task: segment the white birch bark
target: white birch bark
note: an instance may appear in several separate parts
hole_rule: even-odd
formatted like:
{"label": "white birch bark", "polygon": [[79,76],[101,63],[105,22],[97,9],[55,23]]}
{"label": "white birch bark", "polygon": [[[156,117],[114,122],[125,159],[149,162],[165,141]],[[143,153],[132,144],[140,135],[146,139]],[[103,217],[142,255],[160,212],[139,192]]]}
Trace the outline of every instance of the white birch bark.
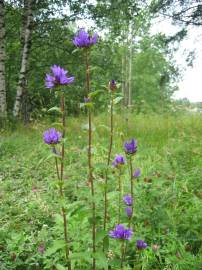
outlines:
{"label": "white birch bark", "polygon": [[130,25],[130,33],[129,50],[129,58],[128,63],[129,61],[128,66],[129,64],[128,71],[128,107],[131,108],[132,104],[132,70],[133,54],[133,34],[132,25]]}
{"label": "white birch bark", "polygon": [[19,117],[22,107],[22,101],[23,93],[25,89],[27,83],[27,79],[28,61],[30,48],[31,36],[31,27],[33,19],[33,9],[32,11],[33,4],[33,0],[28,0],[24,2],[27,4],[27,5],[24,12],[26,13],[25,27],[23,30],[24,32],[22,36],[23,40],[23,44],[21,58],[21,65],[18,83],[16,97],[14,105],[13,113],[14,117]]}
{"label": "white birch bark", "polygon": [[122,86],[121,84],[122,88],[122,94],[123,98],[122,103],[122,111],[125,107],[125,97],[126,99],[125,94],[125,48],[123,48],[122,57],[122,64],[121,62],[122,68],[122,72],[121,70],[122,78]]}
{"label": "white birch bark", "polygon": [[7,112],[6,95],[6,91],[5,74],[5,55],[6,57],[5,50],[5,31],[4,12],[4,1],[2,0],[0,0],[0,117],[3,118],[7,116]]}

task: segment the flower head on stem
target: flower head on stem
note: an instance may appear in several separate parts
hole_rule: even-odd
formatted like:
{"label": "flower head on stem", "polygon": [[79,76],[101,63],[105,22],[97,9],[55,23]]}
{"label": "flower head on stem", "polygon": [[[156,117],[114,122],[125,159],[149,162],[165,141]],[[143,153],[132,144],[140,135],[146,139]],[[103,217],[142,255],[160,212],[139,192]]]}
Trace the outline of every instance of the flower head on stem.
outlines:
{"label": "flower head on stem", "polygon": [[143,241],[145,240],[137,240],[136,242],[136,246],[138,250],[142,250],[147,248],[147,243]]}
{"label": "flower head on stem", "polygon": [[141,170],[139,168],[135,170],[133,174],[134,179],[135,178],[138,178],[141,174]]}
{"label": "flower head on stem", "polygon": [[110,81],[109,84],[109,88],[111,91],[115,91],[117,86],[116,85],[116,81],[114,79]]}
{"label": "flower head on stem", "polygon": [[52,89],[53,88],[60,86],[62,86],[70,84],[74,81],[74,77],[67,77],[67,75],[68,71],[64,70],[64,69],[57,65],[53,65],[51,68],[52,74],[46,74],[45,80],[45,84],[46,88]]}
{"label": "flower head on stem", "polygon": [[58,144],[59,143],[62,136],[62,133],[58,131],[54,128],[51,128],[47,130],[43,133],[43,137],[44,143],[52,145]]}
{"label": "flower head on stem", "polygon": [[130,142],[126,142],[124,145],[124,147],[126,154],[131,155],[135,154],[137,150],[137,141],[134,139],[133,138]]}
{"label": "flower head on stem", "polygon": [[132,206],[133,202],[133,197],[132,199],[131,195],[128,195],[128,194],[123,197],[123,202],[128,206]]}
{"label": "flower head on stem", "polygon": [[127,207],[126,209],[125,207],[125,211],[129,219],[130,217],[131,219],[133,212],[131,207]]}
{"label": "flower head on stem", "polygon": [[130,229],[125,228],[125,226],[121,224],[117,224],[119,225],[116,225],[115,229],[109,232],[109,236],[113,238],[125,240],[130,240],[133,234],[133,231],[129,228]]}
{"label": "flower head on stem", "polygon": [[98,36],[96,32],[95,34],[91,36],[84,28],[81,28],[75,36],[73,40],[73,44],[77,47],[82,48],[88,48],[93,45],[97,43],[98,39]]}
{"label": "flower head on stem", "polygon": [[125,159],[122,155],[118,154],[118,156],[117,154],[112,164],[113,166],[118,168],[126,163],[125,160]]}

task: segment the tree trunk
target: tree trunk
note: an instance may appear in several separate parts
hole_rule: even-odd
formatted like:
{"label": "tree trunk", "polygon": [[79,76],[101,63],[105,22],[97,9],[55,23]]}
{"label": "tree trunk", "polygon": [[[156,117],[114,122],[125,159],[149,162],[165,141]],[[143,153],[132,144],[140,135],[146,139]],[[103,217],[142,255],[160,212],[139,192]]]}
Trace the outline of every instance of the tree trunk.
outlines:
{"label": "tree trunk", "polygon": [[7,115],[6,92],[5,73],[5,32],[4,13],[4,0],[0,0],[0,118],[5,118]]}
{"label": "tree trunk", "polygon": [[123,46],[122,59],[122,72],[121,70],[122,76],[122,86],[121,84],[122,88],[122,93],[123,97],[122,104],[122,110],[124,110],[125,106],[126,93],[126,89],[125,85],[126,87],[125,82],[126,84],[125,79],[125,49]]}
{"label": "tree trunk", "polygon": [[130,42],[129,47],[129,61],[128,66],[129,64],[128,71],[128,107],[131,108],[132,106],[132,71],[133,49],[133,34],[132,23],[130,26],[130,39],[129,44]]}
{"label": "tree trunk", "polygon": [[21,61],[21,65],[18,83],[16,97],[13,112],[14,117],[19,117],[20,113],[22,109],[22,103],[23,95],[26,94],[27,78],[28,63],[29,55],[31,44],[32,24],[33,18],[33,0],[25,0],[24,3],[24,12],[25,24],[22,28],[22,41],[23,45],[22,48]]}

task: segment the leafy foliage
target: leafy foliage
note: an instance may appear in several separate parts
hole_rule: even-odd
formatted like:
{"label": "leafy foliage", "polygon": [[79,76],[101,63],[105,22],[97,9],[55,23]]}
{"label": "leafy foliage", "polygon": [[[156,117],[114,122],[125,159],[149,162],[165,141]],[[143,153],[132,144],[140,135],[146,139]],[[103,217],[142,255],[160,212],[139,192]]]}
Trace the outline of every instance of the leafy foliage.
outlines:
{"label": "leafy foliage", "polygon": [[[202,263],[201,258],[201,185],[200,181],[201,173],[201,115],[179,116],[174,115],[150,116],[136,116],[129,114],[127,123],[124,115],[115,114],[115,144],[112,155],[122,151],[121,129],[129,139],[133,135],[138,139],[139,147],[136,164],[142,171],[142,175],[135,185],[135,199],[134,216],[135,232],[134,237],[127,247],[127,269],[177,269],[185,270],[189,268],[199,269]],[[0,257],[2,270],[19,269],[64,269],[63,252],[64,242],[56,239],[62,239],[63,231],[63,220],[59,213],[58,195],[55,191],[57,184],[56,176],[52,169],[54,160],[43,158],[50,155],[48,147],[42,147],[42,139],[40,134],[49,123],[33,124],[28,130],[20,126],[12,134],[8,131],[1,134],[0,153],[1,164],[0,181],[1,214],[0,219]],[[72,118],[68,122],[69,127],[65,165],[65,184],[67,217],[70,222],[69,227],[72,249],[77,252],[71,253],[71,258],[75,269],[89,269],[91,258],[89,251],[91,247],[90,234],[91,218],[89,200],[89,188],[86,182],[86,144],[85,140],[86,130],[82,129],[85,120],[81,118],[76,121]],[[98,263],[98,269],[106,268],[107,264],[113,269],[119,269],[119,248],[115,239],[110,240],[101,227],[101,216],[103,205],[103,172],[106,168],[102,162],[103,158],[107,154],[108,134],[106,115],[99,115],[94,120],[94,145],[93,154],[95,159],[96,189],[96,198],[97,211],[96,221],[98,228],[96,243],[98,248],[95,255]],[[116,221],[117,206],[114,202],[117,198],[118,192],[115,188],[117,181],[116,173],[110,170],[109,187],[109,220],[111,229]],[[144,237],[149,246],[144,252],[140,253],[135,250],[135,240]],[[123,181],[125,190],[128,190],[129,182],[126,169]],[[105,238],[105,248],[109,250],[107,258],[102,250],[102,242]],[[127,218],[122,207],[122,220],[127,224]],[[158,251],[153,251],[153,244],[158,244]],[[39,163],[40,158],[45,161]]]}

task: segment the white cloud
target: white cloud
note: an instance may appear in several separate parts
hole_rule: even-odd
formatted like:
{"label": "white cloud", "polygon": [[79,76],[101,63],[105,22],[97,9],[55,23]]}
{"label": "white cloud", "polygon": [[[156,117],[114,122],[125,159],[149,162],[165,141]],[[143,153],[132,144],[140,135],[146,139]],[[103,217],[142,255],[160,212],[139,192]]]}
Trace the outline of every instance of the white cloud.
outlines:
{"label": "white cloud", "polygon": [[[202,28],[192,26],[188,30],[188,34],[186,38],[181,42],[178,51],[174,55],[175,60],[177,64],[182,72],[182,78],[179,83],[179,91],[176,92],[173,97],[178,99],[179,98],[187,98],[191,101],[194,102],[198,101],[202,101],[202,37]],[[179,29],[179,27],[172,25],[171,20],[167,19],[158,18],[153,27],[151,32],[154,34],[155,33],[161,32],[167,35],[172,35],[176,33]],[[196,58],[193,63],[193,67],[187,67],[186,58],[189,51],[195,50],[196,54]]]}

